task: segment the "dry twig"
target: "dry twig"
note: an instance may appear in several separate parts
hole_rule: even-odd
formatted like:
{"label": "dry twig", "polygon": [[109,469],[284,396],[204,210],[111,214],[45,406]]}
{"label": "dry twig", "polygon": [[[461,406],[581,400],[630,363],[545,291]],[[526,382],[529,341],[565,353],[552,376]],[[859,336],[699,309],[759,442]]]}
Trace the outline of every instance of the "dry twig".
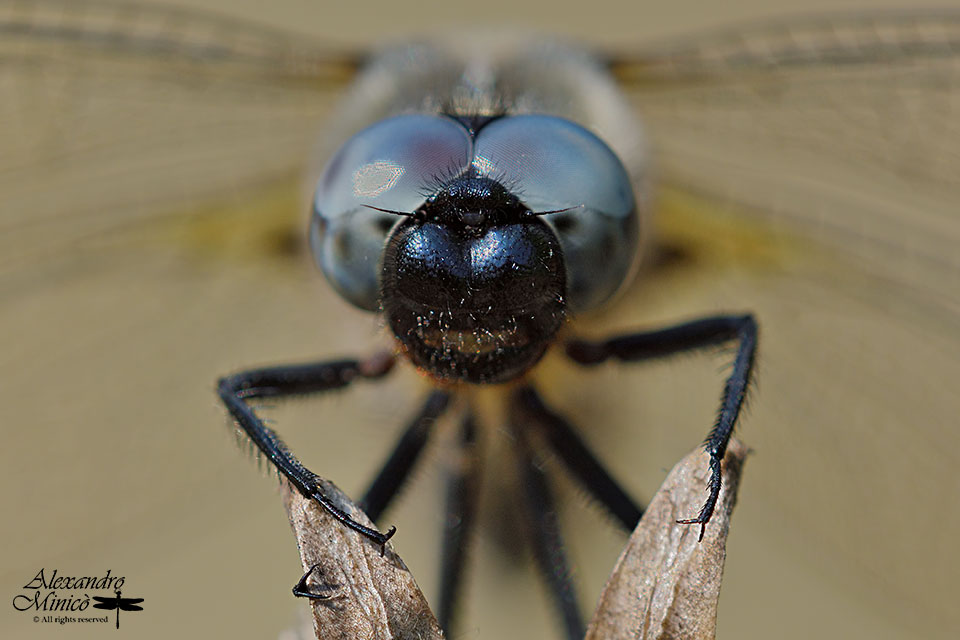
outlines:
{"label": "dry twig", "polygon": [[732,439],[723,462],[723,485],[715,513],[707,527],[702,542],[698,542],[700,527],[696,525],[680,525],[675,522],[697,512],[702,503],[708,474],[707,455],[701,450],[691,453],[673,468],[653,499],[615,566],[587,632],[586,640],[702,640],[715,638],[717,604],[725,558],[726,540],[743,462],[748,450],[741,442]]}
{"label": "dry twig", "polygon": [[[699,526],[678,525],[676,521],[697,512],[702,503],[708,472],[707,457],[700,449],[690,454],[673,468],[630,538],[609,579],[586,635],[586,640],[700,640],[714,638],[718,598],[724,563],[726,538],[747,448],[740,441],[732,440],[723,463],[723,486],[718,504],[702,542],[698,542]],[[384,555],[375,544],[343,526],[315,503],[307,500],[284,482],[283,497],[299,547],[304,571],[314,568],[308,584],[312,592],[326,597],[312,602],[315,637],[325,640],[345,639],[384,640],[439,640],[443,637],[436,620],[410,572],[388,543]],[[330,482],[322,481],[323,491],[358,522],[373,527],[364,513]]]}
{"label": "dry twig", "polygon": [[[342,525],[314,502],[306,499],[288,484],[283,482],[283,497],[297,541],[304,571],[313,570],[308,585],[312,592],[324,595],[327,599],[311,600],[315,635],[324,640],[440,640],[443,636],[436,620],[410,572],[388,542],[382,556],[379,547],[366,538]],[[356,521],[370,527],[375,525],[336,486],[327,481],[321,481],[320,485],[325,494]]]}

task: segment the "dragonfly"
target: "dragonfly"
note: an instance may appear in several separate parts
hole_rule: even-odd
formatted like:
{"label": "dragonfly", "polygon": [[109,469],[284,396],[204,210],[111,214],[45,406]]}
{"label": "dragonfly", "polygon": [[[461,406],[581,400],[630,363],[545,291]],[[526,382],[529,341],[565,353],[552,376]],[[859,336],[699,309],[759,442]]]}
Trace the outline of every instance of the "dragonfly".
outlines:
{"label": "dragonfly", "polygon": [[[642,230],[642,198],[634,198],[630,176],[610,146],[565,115],[580,114],[599,128],[616,126],[590,105],[604,89],[604,80],[581,55],[553,46],[522,47],[501,61],[480,58],[483,43],[458,61],[463,41],[454,48],[403,47],[371,60],[356,85],[385,74],[396,80],[387,117],[365,127],[335,153],[319,181],[309,236],[316,262],[338,293],[361,309],[382,313],[398,344],[395,350],[438,385],[408,425],[359,502],[363,512],[378,521],[409,477],[431,435],[431,429],[454,402],[465,401],[458,452],[467,459],[477,456],[477,418],[468,398],[476,386],[518,383],[507,412],[516,446],[534,555],[553,592],[568,639],[581,639],[586,629],[569,576],[550,492],[533,454],[536,432],[582,485],[630,533],[639,523],[642,511],[590,451],[570,425],[545,404],[532,382],[524,379],[565,327],[567,314],[595,309],[612,297],[632,273]],[[701,540],[716,508],[722,486],[721,465],[749,385],[758,339],[757,320],[750,314],[716,314],[648,331],[631,332],[596,341],[566,338],[564,349],[571,360],[587,366],[609,361],[638,362],[729,343],[737,345],[731,373],[725,381],[718,415],[706,440],[711,476],[700,513],[676,522],[700,527]],[[328,392],[364,379],[379,380],[389,373],[398,358],[392,353],[361,360],[335,360],[252,369],[220,378],[217,390],[226,408],[265,458],[304,496],[317,502],[342,524],[384,548],[397,529],[382,532],[354,519],[320,488],[320,476],[304,466],[254,409],[255,400]],[[442,549],[439,624],[452,634],[467,545],[476,508],[479,464],[471,461],[450,478]],[[579,94],[565,84],[571,76],[590,93]],[[610,95],[603,109],[628,111]],[[545,88],[531,91],[529,85],[537,75]],[[356,118],[363,105],[355,103],[349,111]],[[381,115],[385,108],[374,100],[373,111]]]}
{"label": "dragonfly", "polygon": [[116,619],[116,628],[119,629],[119,613],[121,610],[126,611],[141,611],[144,609],[138,604],[143,602],[144,598],[122,598],[120,590],[115,590],[115,597],[93,596],[93,600],[97,601],[93,605],[94,608],[106,610],[116,610],[117,614]]}
{"label": "dragonfly", "polygon": [[[571,327],[591,339],[737,308],[753,312],[761,328],[755,392],[739,431],[757,451],[748,466],[731,542],[720,633],[809,636],[815,620],[830,620],[850,637],[936,636],[956,626],[950,583],[956,525],[954,461],[957,357],[956,156],[956,18],[949,12],[906,12],[790,19],[749,24],[666,43],[592,51],[620,84],[651,155],[646,167],[623,154],[624,164],[649,183],[650,226],[638,279],[606,308],[575,318]],[[169,553],[249,561],[259,577],[240,590],[283,606],[291,571],[280,571],[262,528],[272,515],[250,510],[258,490],[205,422],[222,421],[211,399],[211,380],[244,366],[359,353],[390,343],[386,326],[338,299],[309,265],[304,239],[310,198],[325,161],[362,126],[321,126],[357,115],[343,105],[363,91],[376,98],[377,82],[347,90],[368,55],[202,12],[85,3],[21,2],[4,4],[2,140],[4,335],[19,337],[5,349],[9,375],[3,398],[22,428],[2,465],[18,477],[29,475],[33,463],[18,451],[44,452],[94,496],[123,477],[123,498],[110,512],[127,527],[163,538],[183,522],[202,523],[219,536],[192,531]],[[708,431],[731,354],[579,372],[551,350],[534,370],[546,405],[565,417],[634,496],[649,496],[667,466]],[[398,414],[413,413],[424,383],[402,365],[389,383],[356,387],[332,399],[266,408],[272,425],[311,468],[358,495],[389,449]],[[481,502],[495,516],[478,533],[476,555],[497,549],[504,560],[476,561],[463,624],[469,629],[475,607],[490,605],[502,615],[483,617],[482,634],[543,636],[534,618],[547,607],[509,554],[510,497],[492,450]],[[399,548],[430,595],[435,543],[417,546],[441,511],[415,480],[402,505],[386,514]],[[581,582],[602,581],[623,538],[604,533],[603,520],[560,502]],[[43,539],[60,515],[24,499],[13,507],[34,523],[19,530],[19,543]],[[800,602],[813,614],[792,629],[781,629]],[[611,146],[624,141],[612,131],[596,131]],[[262,586],[272,571],[277,588]]]}

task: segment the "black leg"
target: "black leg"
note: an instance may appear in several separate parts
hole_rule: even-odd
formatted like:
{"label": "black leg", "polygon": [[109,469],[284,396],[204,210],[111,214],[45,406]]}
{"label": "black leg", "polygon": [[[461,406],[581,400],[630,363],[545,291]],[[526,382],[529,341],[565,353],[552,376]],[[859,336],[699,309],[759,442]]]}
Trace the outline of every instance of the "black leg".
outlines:
{"label": "black leg", "polygon": [[467,413],[461,424],[459,446],[454,459],[454,467],[450,476],[447,491],[442,547],[438,622],[446,635],[452,638],[452,630],[455,620],[470,537],[474,523],[480,482],[480,454],[475,421],[472,413]]}
{"label": "black leg", "polygon": [[233,417],[263,454],[291,483],[303,496],[317,501],[324,509],[344,525],[358,532],[383,547],[395,532],[395,527],[383,533],[354,521],[319,490],[317,483],[318,476],[303,466],[287,448],[274,431],[267,427],[246,402],[251,399],[322,392],[347,386],[357,378],[379,379],[391,370],[393,363],[393,357],[377,356],[364,361],[348,360],[250,370],[220,379],[218,385],[219,396]]}
{"label": "black leg", "polygon": [[642,515],[643,511],[611,476],[591,452],[569,423],[546,407],[539,395],[531,386],[525,386],[518,389],[513,398],[516,412],[525,422],[535,424],[541,429],[550,445],[585,489],[612,513],[628,533],[636,527]]}
{"label": "black leg", "polygon": [[567,353],[573,360],[586,365],[598,364],[612,357],[627,362],[666,356],[677,352],[737,341],[738,347],[731,374],[727,378],[721,398],[721,404],[714,426],[705,441],[705,447],[710,456],[711,477],[709,483],[709,495],[696,518],[677,521],[683,524],[701,524],[700,540],[714,511],[721,487],[721,462],[744,401],[754,365],[758,338],[758,326],[752,314],[710,317],[655,331],[633,334],[598,342],[572,341],[567,344]]}
{"label": "black leg", "polygon": [[365,493],[358,505],[372,520],[377,521],[399,491],[404,483],[428,440],[435,421],[447,408],[450,397],[449,393],[442,391],[434,391],[430,395],[418,414],[409,424],[392,452]]}
{"label": "black leg", "polygon": [[512,429],[517,442],[516,448],[522,485],[530,524],[535,559],[546,580],[561,615],[568,640],[583,640],[585,627],[578,603],[557,520],[555,507],[546,475],[536,462],[523,424],[517,421],[518,416],[511,415]]}
{"label": "black leg", "polygon": [[[292,590],[293,596],[314,600],[329,600],[333,598],[334,594],[323,594],[312,591],[307,583],[309,578],[319,569],[320,565],[316,563],[304,573]],[[336,589],[336,585],[324,585],[324,588],[331,589]]]}

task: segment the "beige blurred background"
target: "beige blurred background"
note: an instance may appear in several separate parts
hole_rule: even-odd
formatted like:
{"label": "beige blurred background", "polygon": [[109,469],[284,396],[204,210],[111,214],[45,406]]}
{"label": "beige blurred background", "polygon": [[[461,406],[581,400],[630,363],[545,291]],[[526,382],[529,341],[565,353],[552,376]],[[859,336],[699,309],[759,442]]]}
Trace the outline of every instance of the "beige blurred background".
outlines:
{"label": "beige blurred background", "polygon": [[[112,270],[74,279],[69,287],[50,286],[2,312],[4,370],[0,392],[4,442],[0,459],[3,493],[0,587],[8,603],[41,568],[67,575],[125,575],[124,595],[145,598],[144,612],[124,616],[120,633],[137,638],[186,637],[272,638],[296,624],[301,605],[288,591],[300,574],[296,550],[270,473],[261,473],[238,449],[214,392],[216,376],[247,366],[369,351],[382,337],[377,323],[335,299],[308,263],[251,265],[236,257],[177,270],[159,261],[143,269],[133,253],[118,259]],[[719,623],[719,638],[894,638],[951,636],[941,602],[957,599],[955,586],[890,584],[882,556],[869,563],[853,551],[864,543],[846,532],[883,537],[867,523],[838,522],[838,537],[807,533],[797,510],[819,519],[816,502],[803,492],[781,496],[793,515],[785,518],[757,489],[774,482],[768,449],[748,462],[731,538]],[[416,32],[444,30],[477,23],[519,26],[610,46],[628,45],[708,27],[790,12],[905,5],[902,1],[816,0],[801,4],[752,0],[644,2],[382,2],[209,0],[177,4],[216,10],[315,37],[321,42],[366,45]],[[401,375],[397,381],[269,411],[276,427],[309,466],[356,496],[393,441],[399,418],[414,410],[420,385],[412,375]],[[632,425],[628,414],[609,428],[590,424],[590,441],[637,495],[650,496],[671,464],[704,437],[718,390],[717,358],[685,358],[622,384],[653,384],[643,400],[669,399],[644,416],[650,424]],[[468,594],[468,618],[457,638],[559,638],[532,569],[504,551],[503,533],[489,525],[479,533]],[[435,459],[423,469],[385,522],[397,524],[396,546],[430,597],[434,597],[440,473]],[[582,526],[570,534],[578,549],[583,601],[591,607],[623,541],[597,509],[571,500],[565,513]],[[100,637],[114,629],[38,624],[6,603],[0,614],[0,636],[5,638]],[[698,309],[696,288],[677,294],[656,290],[645,299],[665,303],[654,312],[642,311],[644,321],[682,316]],[[809,470],[852,463],[829,458],[832,435],[810,426],[827,459],[813,462]],[[681,384],[702,390],[696,410],[668,395]],[[952,504],[918,495],[915,509],[956,510],[955,480]],[[583,386],[584,393],[622,382],[609,371]],[[610,396],[580,409],[583,414],[615,413]],[[740,432],[749,445],[758,431],[777,427],[752,420]],[[703,412],[696,427],[673,417],[675,410]],[[943,549],[945,563],[957,561],[956,551]],[[757,406],[765,392],[762,367]],[[924,542],[905,538],[901,548]]]}

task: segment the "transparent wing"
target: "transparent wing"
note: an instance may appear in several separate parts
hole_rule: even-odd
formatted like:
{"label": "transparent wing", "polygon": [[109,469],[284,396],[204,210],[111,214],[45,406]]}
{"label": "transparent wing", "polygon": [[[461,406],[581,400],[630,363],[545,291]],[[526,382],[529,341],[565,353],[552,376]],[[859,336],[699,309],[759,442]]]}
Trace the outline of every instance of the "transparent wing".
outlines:
{"label": "transparent wing", "polygon": [[773,216],[832,246],[863,270],[904,293],[913,289],[916,302],[955,332],[960,304],[960,253],[955,250],[960,240],[957,207],[960,190],[960,125],[960,12],[827,17],[759,25],[751,29],[707,36],[666,54],[649,58],[644,66],[619,65],[626,81],[635,86],[638,107],[655,141],[664,180]]}
{"label": "transparent wing", "polygon": [[[753,557],[769,553],[766,582],[776,579],[776,603],[756,607],[766,597],[759,591],[725,619],[744,637],[758,625],[781,632],[776,619],[790,614],[783,602],[805,603],[814,618],[843,620],[853,635],[916,633],[938,637],[960,624],[953,596],[960,520],[957,511],[960,394],[960,138],[960,14],[940,12],[866,15],[803,19],[705,35],[687,43],[614,58],[613,66],[630,92],[653,143],[660,187],[661,239],[674,250],[622,306],[625,313],[665,320],[723,309],[752,309],[762,324],[759,385],[741,435],[757,450],[741,500]],[[690,409],[684,400],[658,416],[650,405],[679,391],[644,378],[651,391],[631,410],[669,424],[710,424],[709,406]]]}
{"label": "transparent wing", "polygon": [[3,194],[0,275],[31,262],[61,260],[88,242],[103,242],[104,233],[143,224],[159,214],[193,206],[212,195],[238,197],[273,181],[291,177],[304,162],[322,116],[329,107],[331,90],[341,86],[359,61],[349,52],[324,51],[303,39],[219,17],[167,8],[90,2],[0,2],[0,149],[0,190]]}

